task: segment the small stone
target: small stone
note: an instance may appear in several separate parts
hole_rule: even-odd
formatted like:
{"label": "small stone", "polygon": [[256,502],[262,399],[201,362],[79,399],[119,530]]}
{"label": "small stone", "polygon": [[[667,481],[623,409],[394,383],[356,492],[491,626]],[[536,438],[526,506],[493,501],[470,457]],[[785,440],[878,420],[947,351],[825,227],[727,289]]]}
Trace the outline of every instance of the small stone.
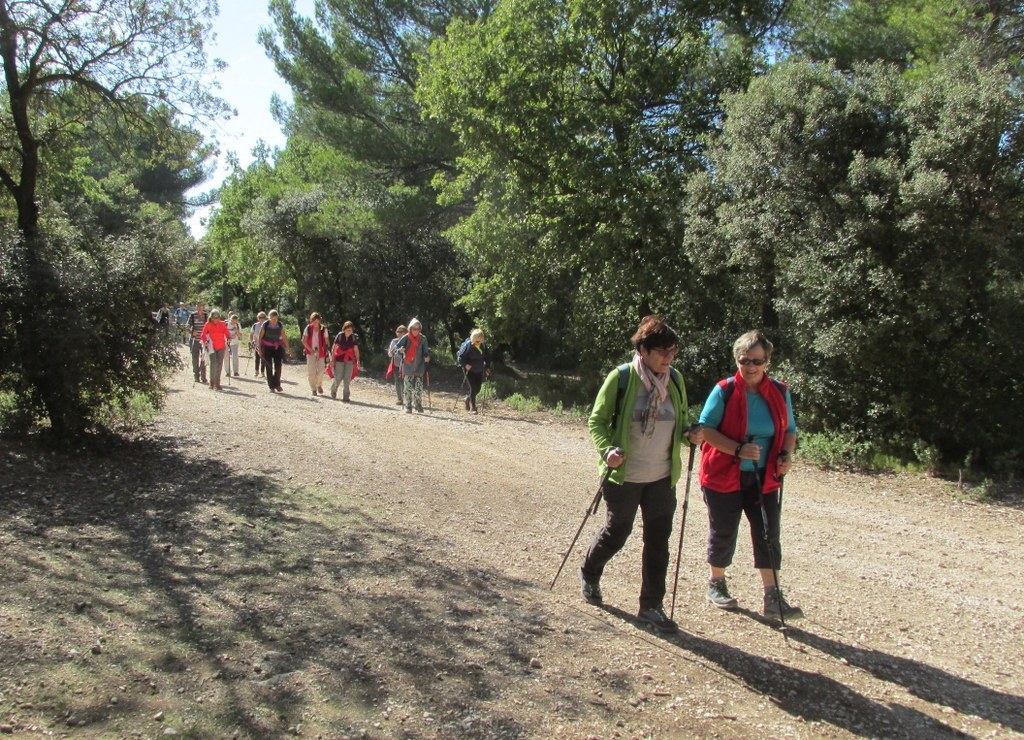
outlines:
{"label": "small stone", "polygon": [[14,726],[9,724],[0,725],[0,733],[5,734],[13,734],[14,730]]}
{"label": "small stone", "polygon": [[530,661],[530,667],[534,669],[540,669],[543,667],[541,662],[538,657],[533,657]]}
{"label": "small stone", "polygon": [[164,711],[163,713],[162,711],[157,713],[153,716],[153,720],[158,722],[162,722],[164,719]]}
{"label": "small stone", "polygon": [[97,655],[102,654],[103,650],[101,646],[97,644],[97,645],[92,646],[91,651],[93,654]]}

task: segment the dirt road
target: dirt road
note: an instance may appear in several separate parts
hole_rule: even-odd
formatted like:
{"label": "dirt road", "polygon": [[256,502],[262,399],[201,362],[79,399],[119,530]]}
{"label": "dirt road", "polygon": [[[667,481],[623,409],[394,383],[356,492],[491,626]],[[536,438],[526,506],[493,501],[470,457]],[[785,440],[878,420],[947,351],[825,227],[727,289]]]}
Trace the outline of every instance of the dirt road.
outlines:
{"label": "dirt road", "polygon": [[697,485],[691,490],[676,611],[682,634],[663,637],[636,624],[640,528],[604,574],[605,608],[583,603],[575,576],[580,553],[598,524],[592,520],[554,591],[547,586],[596,486],[595,458],[583,423],[489,409],[470,417],[452,394],[433,393],[433,411],[402,414],[390,389],[369,378],[355,381],[352,404],[310,395],[300,366],[289,366],[283,395],[272,394],[258,378],[238,378],[221,394],[177,376],[165,410],[146,439],[99,457],[40,455],[16,445],[4,451],[2,548],[9,570],[0,625],[0,731],[17,734],[68,733],[78,736],[313,737],[1024,737],[1024,599],[1019,565],[1024,557],[1024,510],[958,501],[946,485],[924,478],[823,473],[798,462],[786,485],[783,586],[808,615],[784,636],[758,616],[759,586],[743,537],[729,585],[745,610],[723,614],[704,602],[706,516]]}

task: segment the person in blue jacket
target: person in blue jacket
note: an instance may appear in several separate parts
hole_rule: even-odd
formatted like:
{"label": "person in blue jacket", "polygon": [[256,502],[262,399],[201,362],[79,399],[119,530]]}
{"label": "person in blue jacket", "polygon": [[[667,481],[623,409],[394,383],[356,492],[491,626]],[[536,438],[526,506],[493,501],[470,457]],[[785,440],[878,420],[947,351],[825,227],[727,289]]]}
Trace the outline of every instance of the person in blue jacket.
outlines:
{"label": "person in blue jacket", "polygon": [[479,329],[474,329],[467,340],[462,344],[457,354],[457,364],[463,369],[471,391],[464,399],[465,409],[477,415],[476,400],[485,378],[490,372],[490,348],[485,342],[485,336],[483,331]]}

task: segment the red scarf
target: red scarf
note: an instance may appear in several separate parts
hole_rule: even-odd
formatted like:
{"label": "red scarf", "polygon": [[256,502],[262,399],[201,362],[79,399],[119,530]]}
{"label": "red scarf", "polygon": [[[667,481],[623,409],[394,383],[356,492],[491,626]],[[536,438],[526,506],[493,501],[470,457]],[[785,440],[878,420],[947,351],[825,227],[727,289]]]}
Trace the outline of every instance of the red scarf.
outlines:
{"label": "red scarf", "polygon": [[[766,374],[756,389],[768,405],[775,429],[762,482],[762,492],[771,493],[779,488],[778,473],[778,457],[784,445],[785,432],[788,427],[788,411],[784,394]],[[721,451],[704,442],[702,446],[700,485],[711,490],[726,493],[740,490],[739,460],[733,454]],[[737,372],[733,380],[733,391],[728,399],[718,431],[727,437],[745,443],[747,436],[747,416],[746,385],[741,373]],[[724,390],[730,381],[726,379],[719,382],[718,386]]]}
{"label": "red scarf", "polygon": [[418,347],[421,337],[420,335],[414,335],[410,333],[406,335],[408,338],[408,342],[405,354],[405,365],[411,365],[415,363],[417,354]]}

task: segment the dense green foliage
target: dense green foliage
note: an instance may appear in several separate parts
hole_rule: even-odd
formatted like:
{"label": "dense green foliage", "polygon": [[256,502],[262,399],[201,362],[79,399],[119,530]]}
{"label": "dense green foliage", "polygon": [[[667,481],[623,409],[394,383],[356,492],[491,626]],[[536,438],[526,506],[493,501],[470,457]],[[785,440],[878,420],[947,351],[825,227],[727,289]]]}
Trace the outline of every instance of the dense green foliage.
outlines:
{"label": "dense green foliage", "polygon": [[205,178],[204,163],[211,152],[194,129],[181,122],[218,115],[226,109],[201,80],[209,67],[202,47],[215,6],[205,2],[113,0],[53,4],[32,0],[17,3],[0,0],[0,60],[4,69],[0,113],[0,184],[6,197],[0,205],[0,321],[8,362],[0,379],[0,393],[22,427],[45,421],[63,439],[108,425],[118,409],[138,408],[158,396],[162,374],[177,361],[167,337],[153,329],[150,312],[181,292],[186,254],[192,243],[182,222],[188,211],[184,193]]}
{"label": "dense green foliage", "polygon": [[238,306],[291,305],[296,315],[319,309],[333,321],[355,318],[382,342],[396,322],[418,314],[438,334],[456,335],[472,321],[487,328],[495,345],[532,364],[581,370],[584,378],[626,355],[626,340],[641,315],[661,312],[684,336],[680,363],[695,401],[730,368],[731,339],[756,325],[777,342],[776,374],[792,383],[802,427],[865,458],[886,453],[925,463],[1020,468],[1024,425],[1007,401],[1021,389],[1013,371],[1021,360],[1022,258],[1019,64],[1022,21],[1019,4],[970,0],[815,0],[685,3],[662,0],[506,0],[476,4],[419,3],[414,0],[322,0],[315,21],[299,18],[287,0],[273,0],[274,26],[263,40],[297,97],[293,109],[279,111],[292,136],[287,147],[239,173],[226,185],[208,242],[211,270],[234,286]]}

